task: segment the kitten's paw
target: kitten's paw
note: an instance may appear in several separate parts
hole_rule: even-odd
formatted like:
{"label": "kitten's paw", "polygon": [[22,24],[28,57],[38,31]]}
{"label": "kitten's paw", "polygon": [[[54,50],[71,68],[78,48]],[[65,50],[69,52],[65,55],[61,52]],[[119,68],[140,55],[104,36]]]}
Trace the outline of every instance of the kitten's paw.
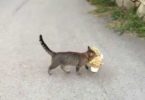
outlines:
{"label": "kitten's paw", "polygon": [[49,70],[48,73],[49,75],[53,75],[52,74]]}
{"label": "kitten's paw", "polygon": [[51,73],[47,73],[51,76],[53,74]]}
{"label": "kitten's paw", "polygon": [[82,74],[83,73],[77,72],[77,75],[81,76]]}

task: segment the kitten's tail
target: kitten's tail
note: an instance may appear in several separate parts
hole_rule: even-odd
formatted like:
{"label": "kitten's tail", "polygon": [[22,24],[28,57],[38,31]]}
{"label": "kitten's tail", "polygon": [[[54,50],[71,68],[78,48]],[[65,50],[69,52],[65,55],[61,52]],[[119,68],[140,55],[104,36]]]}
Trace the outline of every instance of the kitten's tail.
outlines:
{"label": "kitten's tail", "polygon": [[55,54],[55,52],[54,52],[50,49],[49,48],[43,40],[43,38],[41,34],[40,33],[39,40],[42,46],[46,51],[46,52],[52,56],[56,55]]}

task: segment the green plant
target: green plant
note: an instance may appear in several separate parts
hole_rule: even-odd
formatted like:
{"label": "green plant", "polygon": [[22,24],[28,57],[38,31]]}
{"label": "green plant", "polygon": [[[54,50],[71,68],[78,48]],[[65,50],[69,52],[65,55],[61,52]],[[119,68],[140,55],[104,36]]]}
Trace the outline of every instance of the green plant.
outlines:
{"label": "green plant", "polygon": [[97,13],[103,13],[108,11],[109,10],[108,7],[97,7],[99,8],[94,11]]}
{"label": "green plant", "polygon": [[114,5],[115,4],[115,0],[88,0],[88,1],[92,2],[90,3],[95,5],[96,4],[109,5]]}
{"label": "green plant", "polygon": [[111,28],[116,29],[114,30],[120,31],[121,34],[125,32],[126,31],[130,32],[134,32],[138,33],[138,36],[143,37],[145,37],[145,22],[141,21],[143,20],[139,18],[136,13],[136,9],[134,9],[128,10],[128,11],[117,7],[116,5],[115,7],[115,0],[89,0],[92,4],[96,5],[97,9],[94,11],[97,13],[104,13],[109,12],[113,20],[111,25]]}
{"label": "green plant", "polygon": [[136,15],[136,11],[134,10],[124,11],[120,9],[116,9],[118,10],[114,10],[112,14],[112,18],[115,20],[121,20],[122,22],[117,26],[119,27],[115,28],[121,32],[127,31],[131,32],[135,32],[138,33],[139,36],[145,36],[145,23],[141,20],[143,19],[141,19]]}
{"label": "green plant", "polygon": [[120,8],[115,8],[112,10],[112,14],[111,15],[113,20],[117,20],[123,18],[124,16],[124,11],[119,9]]}

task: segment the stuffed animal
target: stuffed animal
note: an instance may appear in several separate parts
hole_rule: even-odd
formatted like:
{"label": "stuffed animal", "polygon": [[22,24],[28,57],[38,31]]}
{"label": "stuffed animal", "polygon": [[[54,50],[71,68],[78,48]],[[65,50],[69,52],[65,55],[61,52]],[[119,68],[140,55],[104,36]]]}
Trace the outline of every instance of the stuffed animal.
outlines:
{"label": "stuffed animal", "polygon": [[95,52],[97,56],[95,57],[93,57],[95,58],[91,60],[87,65],[92,72],[98,72],[100,68],[103,64],[103,55],[100,51],[100,50],[94,47],[90,48]]}

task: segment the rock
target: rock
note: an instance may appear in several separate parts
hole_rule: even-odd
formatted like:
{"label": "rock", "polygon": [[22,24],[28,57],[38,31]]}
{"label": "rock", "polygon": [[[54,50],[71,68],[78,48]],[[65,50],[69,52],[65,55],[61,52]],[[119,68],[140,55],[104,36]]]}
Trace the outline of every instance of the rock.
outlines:
{"label": "rock", "polygon": [[143,20],[145,23],[145,17],[144,15]]}
{"label": "rock", "polygon": [[129,9],[136,7],[135,6],[135,4],[130,0],[116,0],[117,5],[122,8]]}
{"label": "rock", "polygon": [[142,3],[141,3],[137,11],[137,15],[141,18],[145,19],[144,16],[145,18],[145,5]]}

